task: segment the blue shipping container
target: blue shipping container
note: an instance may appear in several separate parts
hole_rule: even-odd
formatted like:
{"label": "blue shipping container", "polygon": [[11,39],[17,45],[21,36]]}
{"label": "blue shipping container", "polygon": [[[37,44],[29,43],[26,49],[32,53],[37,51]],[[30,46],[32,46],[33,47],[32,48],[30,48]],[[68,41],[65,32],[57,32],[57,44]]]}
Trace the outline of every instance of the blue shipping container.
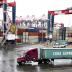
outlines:
{"label": "blue shipping container", "polygon": [[29,28],[28,27],[27,32],[39,32],[39,29],[35,28]]}
{"label": "blue shipping container", "polygon": [[47,38],[39,38],[39,40],[38,38],[39,42],[46,42],[47,40]]}

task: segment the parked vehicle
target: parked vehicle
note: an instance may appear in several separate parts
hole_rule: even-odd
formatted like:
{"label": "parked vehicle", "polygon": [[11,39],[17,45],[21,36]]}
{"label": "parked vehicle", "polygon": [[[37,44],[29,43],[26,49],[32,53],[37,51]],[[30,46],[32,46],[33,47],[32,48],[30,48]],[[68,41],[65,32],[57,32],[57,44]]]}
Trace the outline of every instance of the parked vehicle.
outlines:
{"label": "parked vehicle", "polygon": [[38,64],[41,63],[50,63],[50,62],[55,60],[53,59],[71,59],[72,57],[72,49],[70,48],[33,48],[25,50],[21,52],[20,51],[21,55],[20,53],[17,59],[17,62],[20,66],[23,62],[25,64],[31,61],[36,62],[38,62]]}
{"label": "parked vehicle", "polygon": [[67,41],[63,40],[56,40],[53,46],[53,48],[63,48],[67,46],[68,45]]}

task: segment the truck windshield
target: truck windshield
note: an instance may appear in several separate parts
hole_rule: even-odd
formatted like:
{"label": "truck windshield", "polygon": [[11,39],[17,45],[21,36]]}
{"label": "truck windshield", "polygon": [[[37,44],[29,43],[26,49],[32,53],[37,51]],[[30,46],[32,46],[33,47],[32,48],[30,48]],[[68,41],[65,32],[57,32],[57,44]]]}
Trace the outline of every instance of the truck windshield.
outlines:
{"label": "truck windshield", "polygon": [[26,53],[24,50],[22,51],[17,51],[17,56],[20,57],[25,57]]}

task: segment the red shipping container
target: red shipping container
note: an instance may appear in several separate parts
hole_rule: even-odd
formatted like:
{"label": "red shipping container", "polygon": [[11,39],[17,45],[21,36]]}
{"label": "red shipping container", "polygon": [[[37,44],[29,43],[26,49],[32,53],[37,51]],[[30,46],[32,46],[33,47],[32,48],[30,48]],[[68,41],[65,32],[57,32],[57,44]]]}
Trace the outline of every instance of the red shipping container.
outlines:
{"label": "red shipping container", "polygon": [[21,39],[16,39],[17,44],[18,43],[21,43]]}
{"label": "red shipping container", "polygon": [[18,35],[22,35],[24,31],[25,33],[26,31],[26,29],[18,29],[17,32]]}
{"label": "red shipping container", "polygon": [[0,36],[3,36],[3,32],[0,32]]}
{"label": "red shipping container", "polygon": [[45,38],[46,34],[45,36],[45,33],[39,33],[38,36],[39,34],[39,38]]}
{"label": "red shipping container", "polygon": [[31,36],[38,36],[38,32],[28,32],[28,35]]}

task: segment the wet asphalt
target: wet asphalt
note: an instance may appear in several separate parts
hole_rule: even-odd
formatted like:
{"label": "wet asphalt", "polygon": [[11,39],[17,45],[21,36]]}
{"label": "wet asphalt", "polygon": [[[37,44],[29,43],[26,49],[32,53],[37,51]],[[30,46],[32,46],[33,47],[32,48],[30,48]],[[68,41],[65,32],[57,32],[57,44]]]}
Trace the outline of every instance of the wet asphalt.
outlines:
{"label": "wet asphalt", "polygon": [[6,46],[4,46],[0,47],[0,72],[72,72],[72,66],[55,66],[46,64],[42,64],[37,66],[25,65],[21,65],[20,67],[17,63],[16,58],[17,58],[16,51],[17,50],[16,46],[10,45]]}

